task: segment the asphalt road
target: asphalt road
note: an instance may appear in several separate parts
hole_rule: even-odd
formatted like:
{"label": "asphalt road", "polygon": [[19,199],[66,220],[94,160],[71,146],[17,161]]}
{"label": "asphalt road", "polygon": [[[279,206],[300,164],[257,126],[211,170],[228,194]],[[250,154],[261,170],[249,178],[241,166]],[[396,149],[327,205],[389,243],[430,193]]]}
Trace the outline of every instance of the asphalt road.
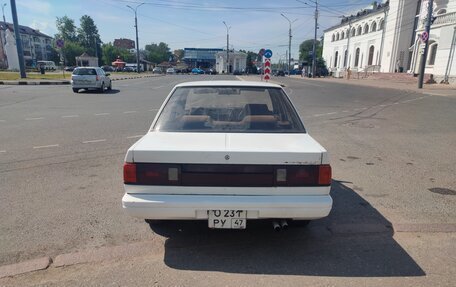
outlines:
{"label": "asphalt road", "polygon": [[[102,247],[149,241],[156,247],[156,252],[145,253],[145,257],[130,259],[128,266],[121,262],[75,268],[49,270],[43,273],[7,280],[5,284],[47,284],[89,285],[90,281],[104,286],[116,282],[122,285],[181,285],[196,286],[235,285],[239,286],[292,285],[371,285],[449,285],[455,280],[456,170],[456,98],[433,96],[389,89],[379,89],[286,78],[273,78],[286,85],[286,90],[299,110],[307,129],[331,154],[334,182],[331,193],[335,201],[333,210],[328,218],[312,222],[308,228],[297,228],[275,235],[268,222],[253,223],[243,232],[210,231],[203,225],[177,223],[171,227],[151,226],[123,214],[120,201],[123,193],[122,180],[122,164],[126,149],[146,132],[165,97],[176,83],[193,80],[237,79],[231,76],[206,76],[177,75],[115,82],[112,92],[101,94],[90,92],[74,94],[68,86],[1,86],[0,94],[0,266],[29,259]],[[83,273],[87,281],[72,281]]]}

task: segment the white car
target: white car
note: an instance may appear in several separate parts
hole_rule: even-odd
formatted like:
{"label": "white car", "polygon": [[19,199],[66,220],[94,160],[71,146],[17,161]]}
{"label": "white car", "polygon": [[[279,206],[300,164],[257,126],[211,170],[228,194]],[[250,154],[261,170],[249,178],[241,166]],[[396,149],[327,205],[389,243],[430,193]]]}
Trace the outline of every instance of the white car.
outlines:
{"label": "white car", "polygon": [[271,218],[275,229],[288,227],[287,220],[299,220],[305,222],[327,216],[332,208],[332,200],[330,196],[331,174],[328,152],[307,133],[296,110],[281,86],[269,83],[240,81],[200,81],[180,84],[174,87],[157,114],[148,133],[130,147],[126,154],[124,168],[124,183],[125,193],[122,200],[123,209],[133,217],[151,220],[207,220],[209,228],[245,229],[248,220]]}
{"label": "white car", "polygon": [[174,68],[168,68],[166,71],[167,74],[176,74],[176,72]]}
{"label": "white car", "polygon": [[73,70],[72,75],[71,83],[73,92],[77,94],[80,89],[95,89],[103,93],[105,89],[110,90],[112,89],[112,82],[109,77],[110,73],[105,73],[102,68],[96,67],[78,67]]}

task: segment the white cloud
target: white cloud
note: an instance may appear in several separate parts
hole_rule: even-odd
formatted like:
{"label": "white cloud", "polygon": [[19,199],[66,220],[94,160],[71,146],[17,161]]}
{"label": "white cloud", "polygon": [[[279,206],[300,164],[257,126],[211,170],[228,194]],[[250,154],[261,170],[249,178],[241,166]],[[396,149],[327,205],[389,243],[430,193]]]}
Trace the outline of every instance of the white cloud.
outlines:
{"label": "white cloud", "polygon": [[39,31],[52,37],[57,31],[52,21],[52,23],[48,21],[40,19],[33,19],[31,23],[29,26],[34,29],[39,30]]}

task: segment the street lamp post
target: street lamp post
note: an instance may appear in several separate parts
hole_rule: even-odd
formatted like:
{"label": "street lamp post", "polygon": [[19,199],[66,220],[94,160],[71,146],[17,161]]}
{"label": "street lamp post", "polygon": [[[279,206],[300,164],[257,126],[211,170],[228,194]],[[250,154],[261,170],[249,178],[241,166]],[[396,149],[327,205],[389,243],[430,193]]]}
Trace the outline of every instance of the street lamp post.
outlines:
{"label": "street lamp post", "polygon": [[291,27],[292,23],[293,23],[298,20],[296,19],[292,21],[283,14],[281,12],[281,16],[283,16],[289,23],[289,37],[288,54],[288,73],[290,73],[291,59],[291,42],[292,36]]}
{"label": "street lamp post", "polygon": [[137,9],[141,6],[145,4],[146,3],[141,3],[134,8],[129,5],[125,5],[129,8],[135,13],[135,21],[136,39],[136,52],[137,64],[136,69],[137,67],[137,73],[140,73],[140,66],[139,49],[139,45],[138,32],[137,15]]}
{"label": "street lamp post", "polygon": [[228,26],[224,20],[223,23],[226,27],[227,31],[227,54],[226,71],[228,75],[229,73],[229,31],[231,28],[231,26]]}
{"label": "street lamp post", "polygon": [[5,2],[2,6],[3,21],[5,23],[6,23],[5,12],[4,14],[4,9],[7,4]]}

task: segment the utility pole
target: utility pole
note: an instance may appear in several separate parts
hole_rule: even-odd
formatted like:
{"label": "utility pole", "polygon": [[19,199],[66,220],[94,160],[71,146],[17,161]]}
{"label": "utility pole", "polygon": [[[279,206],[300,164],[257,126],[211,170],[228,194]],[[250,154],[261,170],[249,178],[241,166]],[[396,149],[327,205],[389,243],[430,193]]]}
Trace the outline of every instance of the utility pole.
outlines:
{"label": "utility pole", "polygon": [[224,20],[223,23],[226,27],[227,31],[227,54],[226,69],[226,73],[229,74],[229,31],[231,27],[232,26],[228,27],[228,26]]}
{"label": "utility pole", "polygon": [[430,32],[430,28],[432,19],[433,5],[433,0],[429,0],[428,5],[428,13],[426,21],[425,30],[423,33],[426,33],[427,35],[424,42],[425,45],[423,53],[421,58],[420,65],[420,69],[418,83],[418,88],[421,89],[423,88],[423,83],[425,70],[425,66],[427,58],[428,50],[429,46],[428,44]]}
{"label": "utility pole", "polygon": [[20,36],[18,20],[16,6],[15,0],[10,0],[11,8],[15,34],[17,50],[18,57],[20,70],[20,74],[21,78],[26,78],[25,66],[24,61],[22,45],[22,41]]}
{"label": "utility pole", "polygon": [[137,15],[137,9],[141,6],[145,4],[146,3],[141,3],[134,8],[129,5],[125,5],[129,8],[134,11],[135,15],[135,21],[136,39],[136,52],[137,64],[136,69],[137,67],[137,73],[140,73],[140,69],[139,46],[138,32]]}
{"label": "utility pole", "polygon": [[285,18],[289,23],[289,37],[288,54],[288,73],[290,73],[291,59],[291,46],[292,34],[291,27],[292,23],[293,23],[298,20],[296,19],[292,21],[283,14],[281,12],[281,16]]}
{"label": "utility pole", "polygon": [[316,0],[315,5],[316,3],[315,10],[315,21],[314,40],[313,45],[312,60],[312,78],[315,78],[316,70],[316,44],[317,38],[318,20],[318,0]]}
{"label": "utility pole", "polygon": [[[2,50],[4,62],[4,68],[8,68],[8,63],[5,49],[4,48]],[[5,2],[3,5],[2,3],[2,8],[3,20],[5,27],[6,25],[6,20],[5,16],[4,9],[7,4]],[[6,33],[4,33],[4,37],[0,39],[0,43],[2,46],[3,48],[6,42]]]}

